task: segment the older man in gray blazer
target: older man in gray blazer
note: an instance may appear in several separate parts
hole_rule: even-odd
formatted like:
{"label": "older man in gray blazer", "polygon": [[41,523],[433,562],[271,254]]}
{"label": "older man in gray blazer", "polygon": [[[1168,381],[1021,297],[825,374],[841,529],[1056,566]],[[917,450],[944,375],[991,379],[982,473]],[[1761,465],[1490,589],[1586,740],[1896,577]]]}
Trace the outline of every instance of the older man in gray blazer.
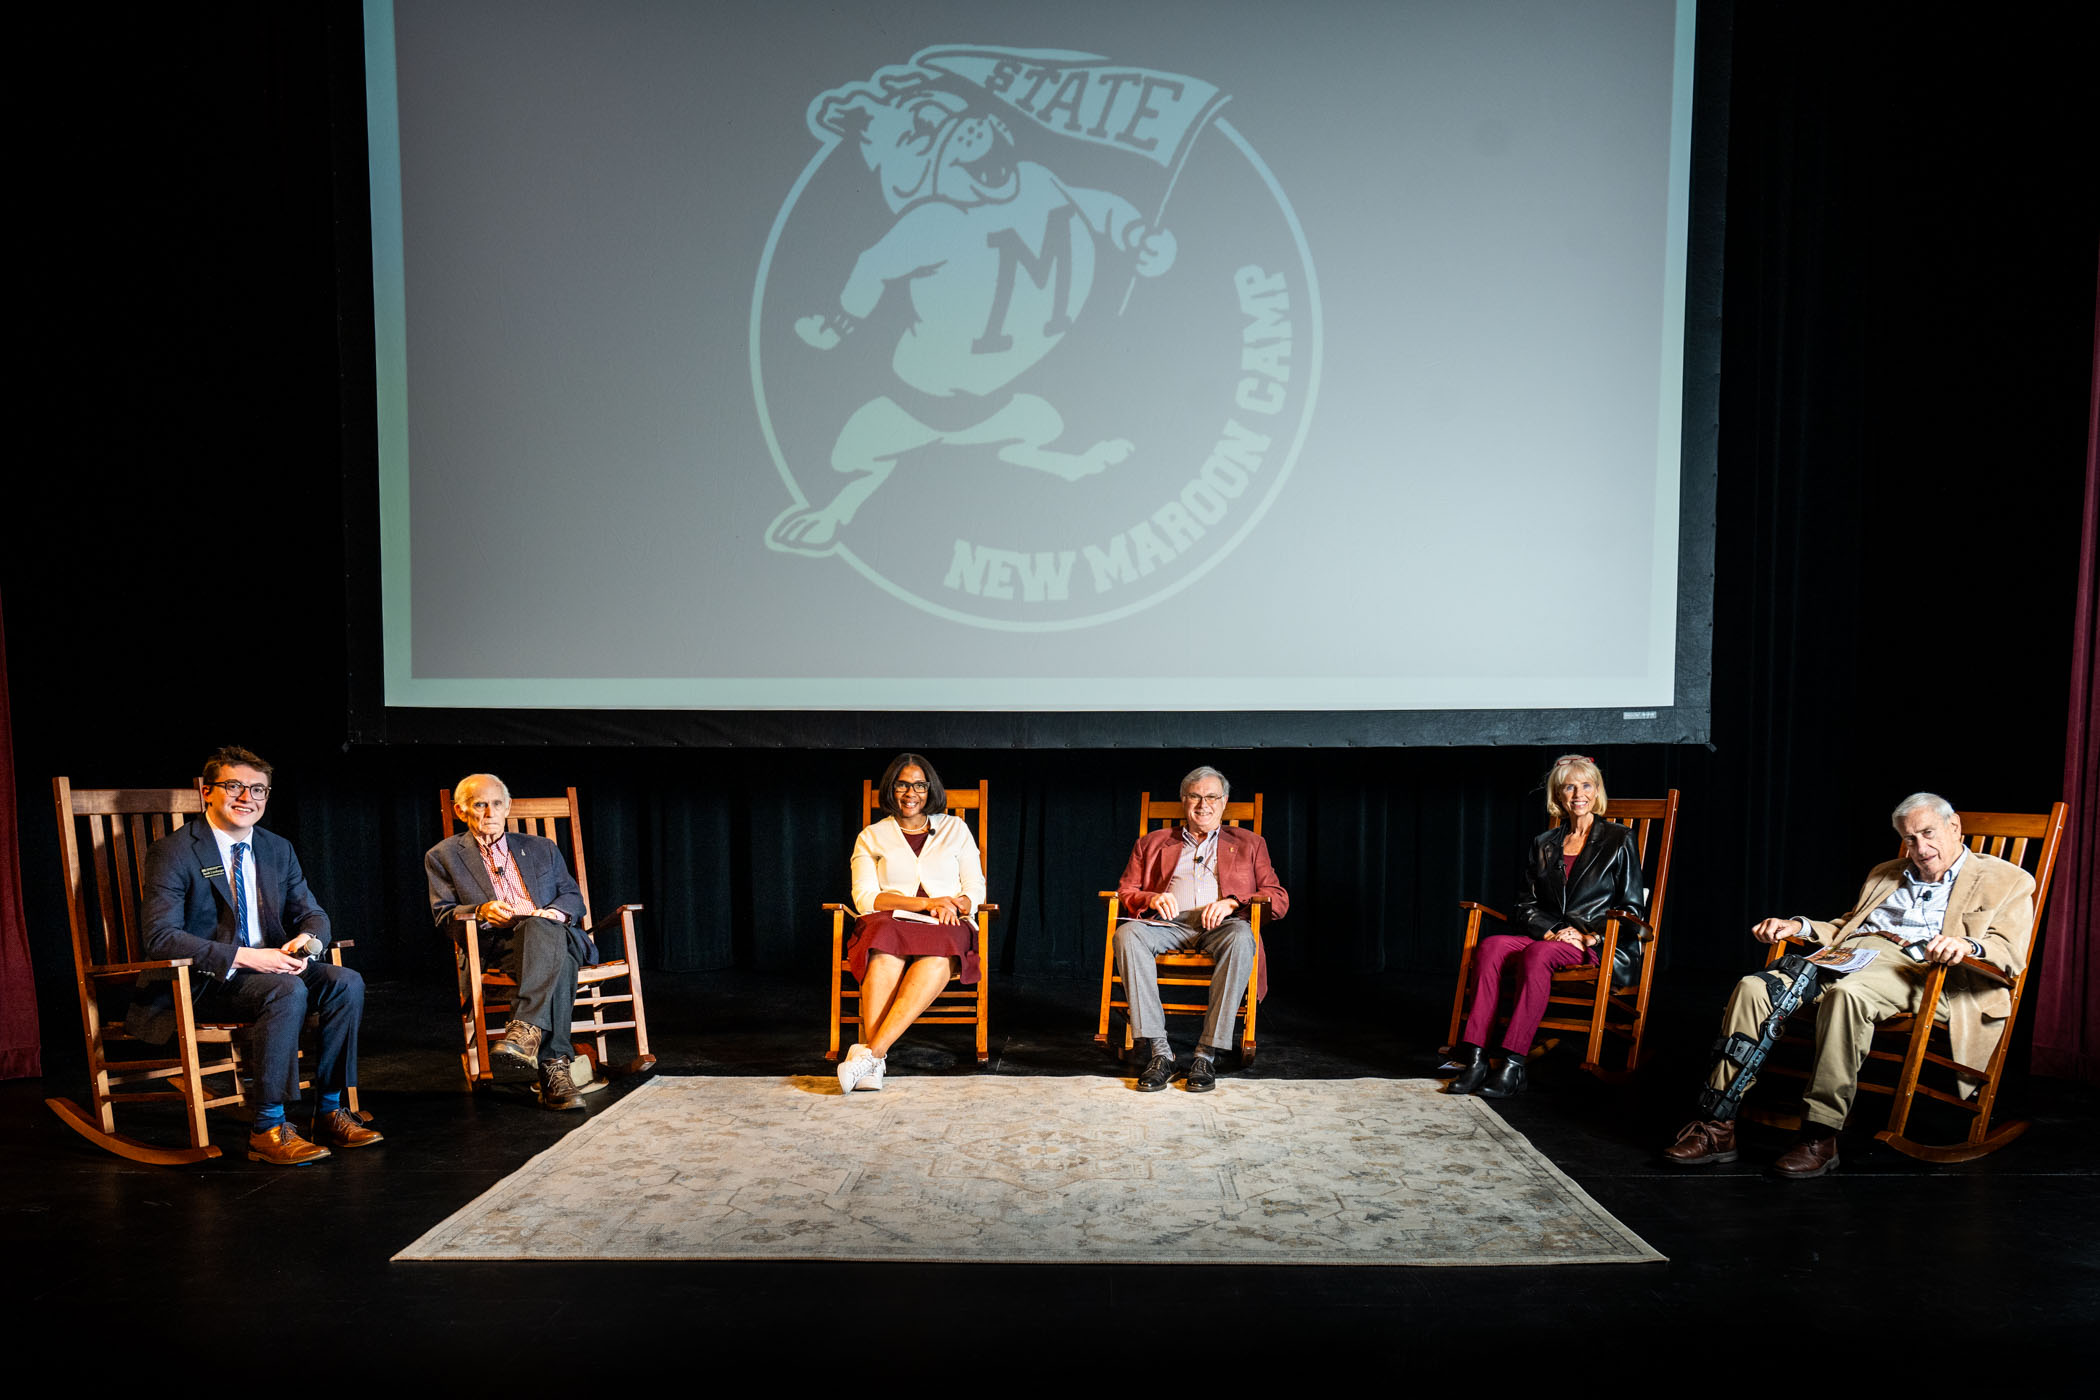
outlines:
{"label": "older man in gray blazer", "polygon": [[454,789],[454,808],[467,830],[438,843],[424,857],[431,908],[436,928],[462,943],[466,919],[478,921],[484,959],[518,983],[510,1020],[499,1043],[491,1047],[491,1071],[500,1080],[536,1079],[541,1106],[559,1111],[585,1107],[570,1071],[574,1053],[570,1037],[579,967],[598,961],[595,945],[581,925],[586,913],[579,888],[554,841],[505,828],[511,797],[502,779],[484,772],[463,778]]}

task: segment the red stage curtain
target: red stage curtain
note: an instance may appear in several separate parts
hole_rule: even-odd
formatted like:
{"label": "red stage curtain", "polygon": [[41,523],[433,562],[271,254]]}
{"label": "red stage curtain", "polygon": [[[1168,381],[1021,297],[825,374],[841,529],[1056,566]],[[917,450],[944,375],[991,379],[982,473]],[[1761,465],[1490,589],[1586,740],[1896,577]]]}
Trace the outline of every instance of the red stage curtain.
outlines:
{"label": "red stage curtain", "polygon": [[41,1076],[38,1012],[21,895],[21,876],[11,724],[6,683],[4,614],[0,614],[0,1079]]}
{"label": "red stage curtain", "polygon": [[2100,705],[2100,296],[2096,296],[2093,392],[2089,405],[2089,429],[2080,570],[2072,643],[2071,688],[2064,785],[2068,824],[2054,881],[2039,967],[2040,984],[2033,1061],[2036,1071],[2100,1082],[2100,948],[2100,720],[2095,717]]}

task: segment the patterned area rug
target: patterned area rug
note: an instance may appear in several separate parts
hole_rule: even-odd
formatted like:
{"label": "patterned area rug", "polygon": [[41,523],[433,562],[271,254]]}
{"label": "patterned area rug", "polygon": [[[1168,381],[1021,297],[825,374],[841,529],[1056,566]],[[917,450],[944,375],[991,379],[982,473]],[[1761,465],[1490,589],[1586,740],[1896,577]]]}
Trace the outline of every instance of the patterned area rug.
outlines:
{"label": "patterned area rug", "polygon": [[1600,1207],[1479,1099],[1442,1096],[1434,1080],[1225,1081],[1210,1095],[1132,1093],[1128,1081],[1102,1077],[892,1078],[883,1091],[842,1098],[833,1079],[658,1078],[594,1118],[395,1256],[400,1260],[799,1259],[872,1261],[1431,1265],[1516,1265],[1656,1262],[1663,1257]]}

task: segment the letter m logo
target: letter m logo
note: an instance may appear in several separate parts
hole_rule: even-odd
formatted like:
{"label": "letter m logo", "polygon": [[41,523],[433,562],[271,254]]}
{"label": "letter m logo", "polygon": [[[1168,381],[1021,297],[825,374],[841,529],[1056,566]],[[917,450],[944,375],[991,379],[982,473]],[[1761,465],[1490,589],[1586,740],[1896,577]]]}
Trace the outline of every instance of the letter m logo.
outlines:
{"label": "letter m logo", "polygon": [[1071,328],[1070,297],[1072,224],[1079,212],[1068,203],[1052,211],[1046,221],[1041,252],[1031,252],[1017,232],[1007,227],[988,233],[986,243],[1000,254],[994,300],[984,334],[972,343],[973,354],[1000,353],[1012,348],[1012,338],[1004,329],[1016,282],[1016,268],[1024,268],[1037,287],[1052,287],[1053,317],[1042,327],[1045,337],[1061,335]]}

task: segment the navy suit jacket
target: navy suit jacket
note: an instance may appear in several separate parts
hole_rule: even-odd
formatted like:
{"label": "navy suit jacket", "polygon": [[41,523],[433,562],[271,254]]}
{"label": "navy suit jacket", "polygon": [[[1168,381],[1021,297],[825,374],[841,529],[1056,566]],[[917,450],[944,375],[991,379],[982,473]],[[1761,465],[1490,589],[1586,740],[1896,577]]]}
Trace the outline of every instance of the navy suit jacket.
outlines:
{"label": "navy suit jacket", "polygon": [[[193,994],[216,980],[230,979],[239,942],[235,921],[231,880],[209,821],[201,816],[153,844],[146,857],[141,922],[147,959],[191,959]],[[249,836],[257,897],[256,924],[263,946],[278,948],[299,934],[310,935],[325,947],[331,940],[331,923],[308,886],[291,844],[259,826]],[[165,1043],[175,1032],[171,983],[150,973],[140,981],[127,1017],[127,1030],[148,1043]]]}
{"label": "navy suit jacket", "polygon": [[[457,942],[464,942],[464,920],[476,908],[496,897],[474,834],[461,832],[441,842],[426,854],[425,865],[432,915],[436,927]],[[586,911],[580,891],[555,841],[516,831],[507,836],[507,847],[528,890],[539,907],[558,910],[567,917],[571,948],[580,965],[597,961],[595,946],[582,924]]]}

